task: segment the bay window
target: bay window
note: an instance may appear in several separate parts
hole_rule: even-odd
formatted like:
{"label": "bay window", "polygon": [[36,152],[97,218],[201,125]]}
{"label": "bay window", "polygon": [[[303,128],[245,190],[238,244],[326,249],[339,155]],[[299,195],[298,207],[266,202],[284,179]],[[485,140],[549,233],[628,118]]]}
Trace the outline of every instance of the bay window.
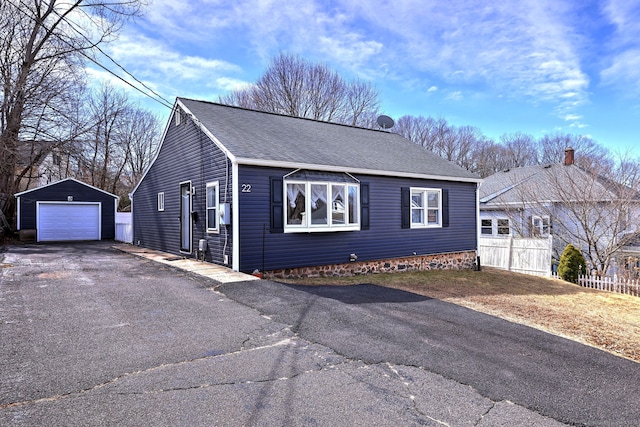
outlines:
{"label": "bay window", "polygon": [[285,180],[285,232],[292,232],[337,231],[359,230],[360,226],[359,217],[360,204],[359,199],[359,185],[355,183]]}

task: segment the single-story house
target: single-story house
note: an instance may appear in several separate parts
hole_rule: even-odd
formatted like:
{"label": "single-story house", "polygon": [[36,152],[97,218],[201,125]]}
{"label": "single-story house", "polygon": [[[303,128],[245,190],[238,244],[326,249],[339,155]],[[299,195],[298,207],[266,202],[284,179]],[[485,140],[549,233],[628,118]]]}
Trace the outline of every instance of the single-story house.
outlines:
{"label": "single-story house", "polygon": [[15,194],[17,201],[17,228],[22,236],[35,235],[35,239],[39,242],[54,241],[74,241],[112,239],[115,237],[115,215],[118,203],[118,196],[72,178],[69,178]]}
{"label": "single-story house", "polygon": [[195,257],[250,273],[256,270],[278,277],[287,275],[340,274],[421,268],[472,268],[476,260],[478,204],[477,189],[480,179],[474,174],[427,151],[397,134],[263,112],[178,97],[155,158],[131,194],[135,244],[184,257]]}

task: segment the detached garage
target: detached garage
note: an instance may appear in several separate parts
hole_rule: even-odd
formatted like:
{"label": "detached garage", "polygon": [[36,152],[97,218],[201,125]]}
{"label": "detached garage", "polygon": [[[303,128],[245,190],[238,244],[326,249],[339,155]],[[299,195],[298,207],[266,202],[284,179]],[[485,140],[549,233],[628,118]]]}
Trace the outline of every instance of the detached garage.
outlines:
{"label": "detached garage", "polygon": [[112,194],[72,178],[67,179],[16,194],[17,202],[17,228],[22,234],[35,233],[37,242],[97,240],[115,238],[115,215],[117,207],[118,197]]}

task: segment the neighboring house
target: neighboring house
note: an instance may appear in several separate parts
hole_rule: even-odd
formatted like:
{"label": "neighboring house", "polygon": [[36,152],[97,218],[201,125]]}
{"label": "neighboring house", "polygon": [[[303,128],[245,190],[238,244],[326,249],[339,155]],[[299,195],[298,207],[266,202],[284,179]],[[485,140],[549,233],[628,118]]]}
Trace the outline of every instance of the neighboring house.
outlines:
{"label": "neighboring house", "polygon": [[80,169],[75,159],[67,153],[56,146],[56,143],[45,141],[26,141],[19,145],[19,160],[16,173],[21,175],[18,187],[19,192],[35,188],[59,181],[72,175],[78,177]]}
{"label": "neighboring house", "polygon": [[257,270],[277,275],[334,274],[425,268],[473,268],[477,246],[477,176],[427,151],[396,134],[250,110],[208,102],[179,98],[167,126],[159,149],[151,165],[131,194],[135,244],[186,257],[196,257],[231,266],[234,270],[251,273]]}
{"label": "neighboring house", "polygon": [[638,229],[639,198],[636,192],[619,184],[589,173],[574,163],[574,149],[567,148],[563,163],[522,167],[506,170],[487,177],[480,186],[480,236],[548,237],[553,234],[555,258],[559,257],[567,244],[571,243],[592,255],[591,260],[595,262],[595,252],[607,250]]}
{"label": "neighboring house", "polygon": [[38,242],[53,241],[69,241],[115,239],[115,217],[118,201],[117,196],[72,178],[68,178],[60,181],[15,194],[17,201],[17,228],[20,232],[21,237],[32,235]]}
{"label": "neighboring house", "polygon": [[18,184],[18,190],[23,191],[41,186],[48,183],[43,181],[43,172],[46,168],[46,164],[51,162],[52,158],[52,151],[53,143],[45,141],[24,141],[18,145],[18,162],[16,170],[16,178],[20,177]]}

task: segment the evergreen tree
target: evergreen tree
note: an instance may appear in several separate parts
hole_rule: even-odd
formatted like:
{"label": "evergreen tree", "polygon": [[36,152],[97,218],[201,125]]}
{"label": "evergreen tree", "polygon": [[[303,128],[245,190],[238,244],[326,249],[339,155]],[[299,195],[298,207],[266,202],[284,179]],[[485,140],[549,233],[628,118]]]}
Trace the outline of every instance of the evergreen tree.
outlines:
{"label": "evergreen tree", "polygon": [[569,243],[564,250],[559,261],[558,272],[559,277],[567,281],[574,283],[578,283],[578,278],[580,274],[584,274],[586,271],[586,262],[584,257],[580,251],[576,247]]}

